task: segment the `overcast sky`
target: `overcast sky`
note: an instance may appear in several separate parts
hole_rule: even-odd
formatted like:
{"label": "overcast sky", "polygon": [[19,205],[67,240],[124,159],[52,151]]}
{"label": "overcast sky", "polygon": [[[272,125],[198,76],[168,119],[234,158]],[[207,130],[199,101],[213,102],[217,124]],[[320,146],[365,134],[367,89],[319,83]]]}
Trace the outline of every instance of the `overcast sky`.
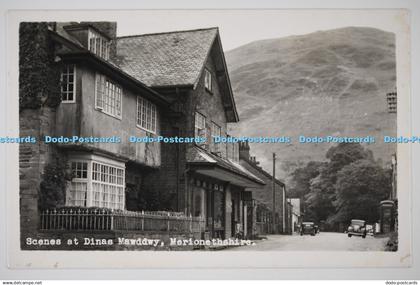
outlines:
{"label": "overcast sky", "polygon": [[118,35],[120,36],[193,29],[219,26],[223,46],[226,51],[248,43],[257,40],[305,34],[321,30],[326,30],[351,26],[359,26],[372,27],[396,33],[398,28],[393,20],[397,17],[394,10],[186,10],[175,10],[169,11],[157,10],[123,12],[118,19]]}

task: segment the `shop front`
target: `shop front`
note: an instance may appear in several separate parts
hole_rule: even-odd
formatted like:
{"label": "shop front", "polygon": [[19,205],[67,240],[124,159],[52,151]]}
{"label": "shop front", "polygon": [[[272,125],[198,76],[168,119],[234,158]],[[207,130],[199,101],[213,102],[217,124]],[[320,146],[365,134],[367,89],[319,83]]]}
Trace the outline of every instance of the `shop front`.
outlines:
{"label": "shop front", "polygon": [[239,165],[231,161],[209,153],[201,149],[197,149],[198,155],[203,151],[202,159],[189,162],[188,181],[189,181],[187,191],[190,201],[190,205],[189,210],[193,216],[198,216],[205,217],[206,223],[206,231],[203,235],[207,238],[217,238],[224,239],[232,237],[244,237],[247,230],[249,231],[248,221],[250,213],[248,200],[251,200],[250,192],[245,192],[245,188],[259,187],[265,183],[250,173]]}

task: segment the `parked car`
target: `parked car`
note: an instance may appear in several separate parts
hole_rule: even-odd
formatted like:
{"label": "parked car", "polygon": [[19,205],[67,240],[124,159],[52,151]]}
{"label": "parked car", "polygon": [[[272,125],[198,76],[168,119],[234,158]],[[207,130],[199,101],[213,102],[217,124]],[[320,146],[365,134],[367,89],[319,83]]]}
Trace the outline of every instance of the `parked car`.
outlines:
{"label": "parked car", "polygon": [[302,222],[300,229],[300,235],[309,234],[313,236],[317,233],[317,231],[314,223],[312,222]]}
{"label": "parked car", "polygon": [[347,231],[348,237],[350,237],[354,235],[359,236],[360,236],[363,238],[365,238],[367,234],[366,223],[366,221],[357,219],[352,219],[351,222],[350,226],[349,226]]}

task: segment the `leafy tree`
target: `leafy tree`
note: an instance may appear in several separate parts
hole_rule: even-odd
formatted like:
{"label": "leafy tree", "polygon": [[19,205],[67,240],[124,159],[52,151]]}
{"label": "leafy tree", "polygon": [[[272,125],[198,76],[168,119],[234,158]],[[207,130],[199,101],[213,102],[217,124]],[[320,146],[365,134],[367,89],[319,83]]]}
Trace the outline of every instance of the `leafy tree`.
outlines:
{"label": "leafy tree", "polygon": [[[305,219],[311,220],[318,222],[325,219],[331,225],[337,222],[345,221],[351,215],[359,211],[362,216],[372,209],[372,205],[376,203],[374,208],[376,212],[378,201],[378,196],[370,197],[362,194],[359,198],[359,202],[365,201],[370,208],[363,210],[360,204],[357,209],[351,198],[338,191],[342,183],[338,184],[339,175],[343,169],[348,171],[349,166],[362,161],[378,167],[374,160],[372,152],[366,149],[361,145],[357,143],[342,143],[332,147],[325,153],[328,161],[322,164],[317,164],[311,173],[312,175],[319,174],[315,177],[302,179],[302,175],[299,171],[295,173],[296,178],[296,184],[304,182],[309,183],[309,192],[308,189],[308,184],[304,184],[300,187],[306,192],[303,203],[306,209],[305,214]],[[355,181],[359,179],[359,174],[355,174],[353,178]],[[366,172],[367,177],[374,174],[371,172]],[[375,218],[373,214],[368,217]],[[384,184],[388,183],[385,180]]]}
{"label": "leafy tree", "polygon": [[328,167],[324,167],[320,170],[320,174],[315,178],[311,180],[310,185],[310,191],[305,197],[304,202],[306,206],[306,219],[318,222],[322,220],[326,220],[335,210],[333,203],[335,199],[335,192],[334,185],[327,171]]}
{"label": "leafy tree", "polygon": [[311,180],[319,175],[321,167],[325,165],[325,162],[309,161],[304,167],[298,168],[291,174],[292,178],[292,183],[295,185],[290,190],[290,196],[297,198],[301,198],[305,195],[309,193]]}
{"label": "leafy tree", "polygon": [[385,199],[390,191],[391,187],[391,178],[388,172],[371,160],[363,159],[352,163],[342,168],[337,175],[337,181],[335,185],[336,193],[336,198],[335,205],[338,212],[330,218],[331,222],[346,222],[352,219],[357,218],[366,220],[373,223],[379,219],[378,212],[378,206],[380,201]]}
{"label": "leafy tree", "polygon": [[373,155],[371,151],[364,148],[361,144],[357,143],[341,143],[336,146],[331,147],[326,153],[326,157],[329,161],[328,165],[331,173],[335,173],[339,171],[342,167],[358,160],[363,159],[373,160]]}

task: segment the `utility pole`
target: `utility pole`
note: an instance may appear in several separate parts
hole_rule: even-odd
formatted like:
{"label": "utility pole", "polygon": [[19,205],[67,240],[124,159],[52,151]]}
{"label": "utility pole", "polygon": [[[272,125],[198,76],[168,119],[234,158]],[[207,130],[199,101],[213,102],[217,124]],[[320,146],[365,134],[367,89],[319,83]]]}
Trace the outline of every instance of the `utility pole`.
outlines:
{"label": "utility pole", "polygon": [[276,155],[277,154],[273,153],[273,163],[272,180],[272,204],[273,202],[272,209],[272,225],[273,223],[272,229],[274,235],[275,232],[275,224],[276,226],[275,217],[276,217],[275,212],[276,201],[275,200],[275,169]]}

